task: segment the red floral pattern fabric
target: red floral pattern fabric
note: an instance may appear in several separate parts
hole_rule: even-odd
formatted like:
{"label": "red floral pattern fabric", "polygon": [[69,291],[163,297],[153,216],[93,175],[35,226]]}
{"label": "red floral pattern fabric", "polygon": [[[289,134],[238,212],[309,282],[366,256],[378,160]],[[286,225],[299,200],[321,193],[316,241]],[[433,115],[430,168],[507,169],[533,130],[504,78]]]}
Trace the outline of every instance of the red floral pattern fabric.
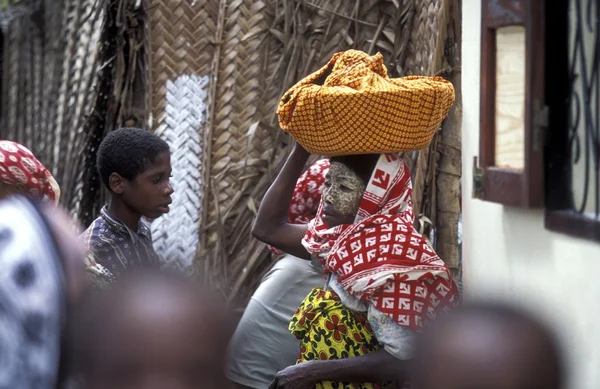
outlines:
{"label": "red floral pattern fabric", "polygon": [[57,205],[60,197],[60,189],[53,176],[43,164],[25,147],[15,142],[4,140],[0,140],[0,181],[9,185],[21,185],[25,187],[28,193],[32,198]]}
{"label": "red floral pattern fabric", "polygon": [[412,187],[409,169],[397,154],[384,154],[378,161],[364,195],[354,224],[329,228],[322,218],[322,205],[315,216],[302,243],[311,254],[319,258],[328,271],[337,275],[340,283],[348,293],[361,300],[368,300],[402,326],[415,330],[421,329],[427,319],[434,317],[437,313],[453,306],[458,302],[458,291],[449,270],[423,237],[414,229],[414,214],[412,206]]}
{"label": "red floral pattern fabric", "polygon": [[[296,184],[292,200],[289,211],[289,223],[296,224],[308,224],[315,216],[320,203],[323,186],[325,182],[325,177],[329,169],[330,163],[328,159],[323,159],[315,162],[301,175]],[[273,247],[269,247],[273,254],[278,255],[283,255],[284,253]]]}

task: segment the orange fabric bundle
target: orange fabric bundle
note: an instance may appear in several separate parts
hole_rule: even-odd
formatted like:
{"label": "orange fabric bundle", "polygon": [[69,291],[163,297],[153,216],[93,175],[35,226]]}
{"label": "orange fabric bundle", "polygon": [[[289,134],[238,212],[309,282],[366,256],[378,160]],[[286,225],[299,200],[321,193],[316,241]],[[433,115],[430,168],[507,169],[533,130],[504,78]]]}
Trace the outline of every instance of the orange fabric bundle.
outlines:
{"label": "orange fabric bundle", "polygon": [[282,129],[289,133],[311,153],[329,156],[352,154],[388,153],[422,149],[427,146],[454,102],[454,89],[451,83],[439,77],[412,76],[394,79],[389,78],[381,53],[371,56],[361,51],[351,50],[335,54],[327,65],[300,81],[283,96],[278,106],[279,123]]}

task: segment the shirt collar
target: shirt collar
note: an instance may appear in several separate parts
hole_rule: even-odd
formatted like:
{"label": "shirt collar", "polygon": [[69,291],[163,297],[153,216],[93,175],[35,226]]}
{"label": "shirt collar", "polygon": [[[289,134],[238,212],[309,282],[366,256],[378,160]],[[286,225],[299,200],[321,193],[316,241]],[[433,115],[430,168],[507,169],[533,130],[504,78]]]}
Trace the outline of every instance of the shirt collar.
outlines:
{"label": "shirt collar", "polygon": [[146,224],[140,219],[138,231],[133,231],[126,225],[121,221],[114,216],[109,213],[107,205],[101,209],[101,216],[111,227],[115,228],[124,232],[131,232],[150,240],[150,230]]}

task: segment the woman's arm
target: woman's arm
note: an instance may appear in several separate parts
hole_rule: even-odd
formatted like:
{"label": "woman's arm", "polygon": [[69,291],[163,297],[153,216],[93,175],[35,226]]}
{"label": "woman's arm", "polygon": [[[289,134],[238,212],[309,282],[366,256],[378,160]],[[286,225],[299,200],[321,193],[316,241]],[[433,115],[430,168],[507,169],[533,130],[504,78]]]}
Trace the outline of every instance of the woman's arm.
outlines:
{"label": "woman's arm", "polygon": [[288,222],[289,209],[296,183],[303,171],[310,154],[303,147],[296,143],[282,170],[266,193],[260,205],[252,231],[253,237],[280,250],[300,258],[310,259],[310,255],[305,249],[301,242],[307,230],[307,225],[295,225]]}
{"label": "woman's arm", "polygon": [[379,382],[394,381],[399,382],[405,379],[408,361],[403,361],[396,358],[383,349],[357,357],[334,360],[318,360],[310,361],[289,367],[279,372],[269,389],[290,389],[313,388],[316,383],[323,381],[348,382]]}

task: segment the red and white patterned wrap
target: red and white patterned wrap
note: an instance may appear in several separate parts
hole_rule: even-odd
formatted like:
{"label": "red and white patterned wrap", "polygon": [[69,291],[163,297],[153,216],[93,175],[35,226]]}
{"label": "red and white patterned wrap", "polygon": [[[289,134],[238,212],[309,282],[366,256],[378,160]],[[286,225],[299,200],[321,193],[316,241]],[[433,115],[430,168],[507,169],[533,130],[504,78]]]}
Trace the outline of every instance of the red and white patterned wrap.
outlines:
{"label": "red and white patterned wrap", "polygon": [[[294,224],[308,224],[315,216],[319,206],[323,187],[326,175],[329,169],[330,163],[328,159],[323,159],[315,162],[301,175],[296,184],[289,211],[288,222]],[[284,255],[283,252],[273,247],[268,246],[274,255]]]}
{"label": "red and white patterned wrap", "polygon": [[60,189],[53,176],[39,160],[25,147],[15,142],[4,140],[0,140],[0,182],[10,185],[21,185],[25,187],[29,195],[33,198],[43,202],[47,202],[56,206],[60,197]]}
{"label": "red and white patterned wrap", "polygon": [[402,326],[415,330],[422,329],[425,319],[432,318],[436,313],[454,306],[458,301],[458,290],[449,270],[423,237],[414,229],[414,214],[412,206],[412,187],[409,169],[397,154],[385,154],[380,157],[366,189],[354,224],[329,228],[322,219],[322,203],[315,218],[310,222],[303,244],[310,253],[319,258],[328,271],[337,274],[339,282],[348,293],[362,300],[368,300]]}

